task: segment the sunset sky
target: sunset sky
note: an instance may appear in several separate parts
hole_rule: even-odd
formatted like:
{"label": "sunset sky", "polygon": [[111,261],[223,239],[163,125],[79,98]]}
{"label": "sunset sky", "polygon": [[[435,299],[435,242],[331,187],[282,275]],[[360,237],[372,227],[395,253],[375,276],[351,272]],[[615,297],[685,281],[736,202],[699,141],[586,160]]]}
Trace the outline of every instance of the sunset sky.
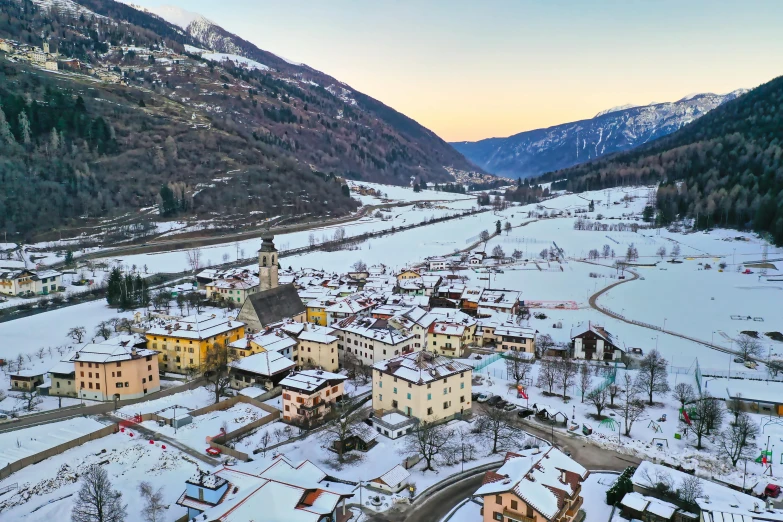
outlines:
{"label": "sunset sky", "polygon": [[591,117],[603,109],[628,103],[640,104],[675,100],[694,92],[728,92],[741,87],[752,88],[783,73],[783,1],[691,0],[544,0],[536,1],[388,0],[271,1],[259,0],[126,0],[147,7],[171,4],[199,13],[266,50],[319,69],[410,116],[448,141],[479,140]]}

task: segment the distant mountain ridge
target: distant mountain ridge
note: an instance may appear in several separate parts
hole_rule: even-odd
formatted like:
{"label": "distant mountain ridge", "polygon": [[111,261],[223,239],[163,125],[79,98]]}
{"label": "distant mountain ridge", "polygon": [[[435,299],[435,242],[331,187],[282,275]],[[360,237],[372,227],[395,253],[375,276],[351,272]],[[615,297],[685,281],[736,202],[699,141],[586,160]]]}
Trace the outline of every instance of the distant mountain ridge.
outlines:
{"label": "distant mountain ridge", "polygon": [[748,90],[740,89],[724,95],[708,93],[687,96],[675,102],[655,103],[643,106],[624,105],[600,112],[593,118],[520,133],[506,138],[491,138],[475,142],[456,142],[451,145],[476,165],[487,171],[497,175],[526,178],[580,164],[611,153],[628,150],[674,132],[724,103],[744,94]]}

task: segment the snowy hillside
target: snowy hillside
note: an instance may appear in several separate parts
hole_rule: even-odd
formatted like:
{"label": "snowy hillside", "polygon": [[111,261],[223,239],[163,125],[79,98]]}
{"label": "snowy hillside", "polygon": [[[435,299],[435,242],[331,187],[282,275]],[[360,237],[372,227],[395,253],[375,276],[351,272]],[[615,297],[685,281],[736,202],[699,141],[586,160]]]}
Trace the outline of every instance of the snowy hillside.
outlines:
{"label": "snowy hillside", "polygon": [[738,97],[748,91],[741,89],[724,95],[708,94],[689,95],[675,102],[658,103],[642,106],[625,105],[599,112],[594,118],[520,133],[506,138],[492,138],[475,142],[460,142],[451,144],[474,163],[489,172],[499,175],[526,178],[585,162],[604,155],[630,149],[671,133],[677,130],[722,104]]}

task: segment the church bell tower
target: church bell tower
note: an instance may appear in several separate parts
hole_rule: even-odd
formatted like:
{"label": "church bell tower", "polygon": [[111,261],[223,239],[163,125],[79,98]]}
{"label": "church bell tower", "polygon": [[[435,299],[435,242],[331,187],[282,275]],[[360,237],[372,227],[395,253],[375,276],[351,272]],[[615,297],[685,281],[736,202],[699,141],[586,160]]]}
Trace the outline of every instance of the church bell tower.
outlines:
{"label": "church bell tower", "polygon": [[275,247],[272,234],[266,234],[262,236],[262,245],[258,252],[259,272],[259,291],[263,292],[278,287],[278,252]]}

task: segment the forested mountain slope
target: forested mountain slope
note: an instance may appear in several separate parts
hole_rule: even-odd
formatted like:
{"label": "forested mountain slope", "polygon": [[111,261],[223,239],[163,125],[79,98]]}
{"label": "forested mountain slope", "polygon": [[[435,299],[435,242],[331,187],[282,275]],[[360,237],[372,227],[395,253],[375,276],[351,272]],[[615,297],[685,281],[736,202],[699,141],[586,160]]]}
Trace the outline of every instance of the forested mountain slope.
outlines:
{"label": "forested mountain slope", "polygon": [[[357,206],[339,180],[347,177],[407,185],[412,177],[420,181],[452,179],[443,166],[470,169],[468,162],[430,131],[385,105],[350,89],[320,72],[279,61],[265,68],[250,68],[206,54],[187,52],[185,46],[203,47],[203,43],[162,19],[109,0],[65,1],[0,0],[0,37],[15,45],[13,53],[0,52],[0,175],[5,189],[0,193],[0,229],[9,231],[8,240],[31,240],[46,232],[75,232],[86,223],[143,213],[168,216],[198,215],[206,219],[238,213],[260,219],[287,216],[303,217],[346,214]],[[59,63],[60,72],[45,71],[24,60],[25,46],[41,47],[46,40]]]}
{"label": "forested mountain slope", "polygon": [[660,183],[657,195],[658,218],[663,225],[679,217],[692,216],[700,228],[720,226],[750,229],[769,234],[777,244],[783,244],[783,77],[779,77],[717,108],[677,132],[634,150],[617,154],[582,165],[544,175],[536,181],[555,181],[552,188],[576,191],[591,190],[622,185]]}

